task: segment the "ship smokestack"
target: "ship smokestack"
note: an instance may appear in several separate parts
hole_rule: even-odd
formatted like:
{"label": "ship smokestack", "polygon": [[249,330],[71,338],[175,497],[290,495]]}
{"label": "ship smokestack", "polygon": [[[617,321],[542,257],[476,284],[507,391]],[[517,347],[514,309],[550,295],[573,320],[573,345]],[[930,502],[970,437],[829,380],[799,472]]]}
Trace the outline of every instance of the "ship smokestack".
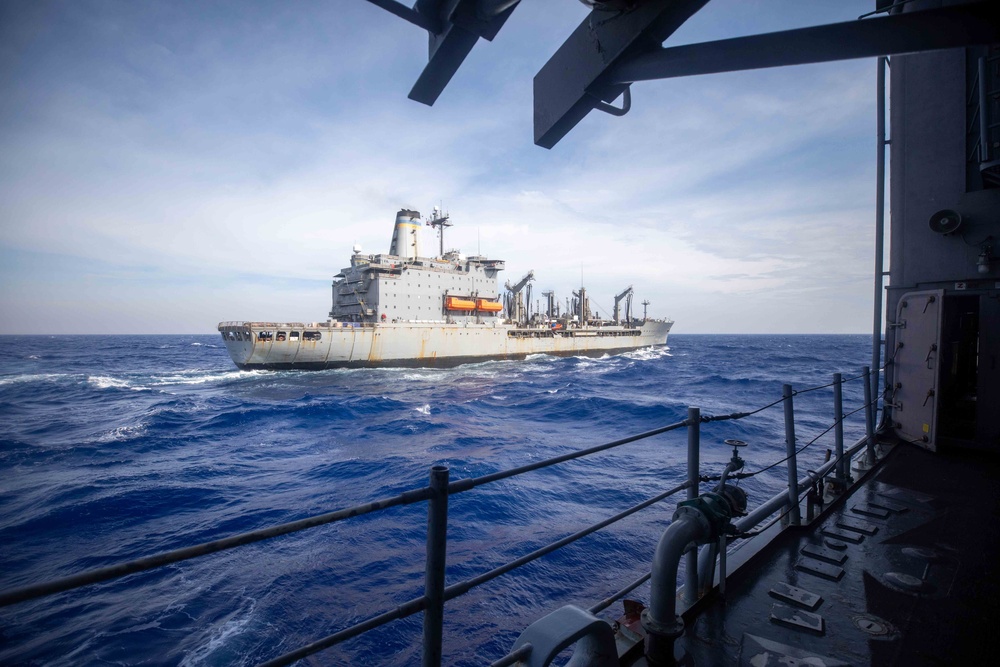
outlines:
{"label": "ship smokestack", "polygon": [[397,214],[390,247],[389,254],[406,259],[416,259],[419,255],[419,249],[420,213],[413,210],[401,209]]}

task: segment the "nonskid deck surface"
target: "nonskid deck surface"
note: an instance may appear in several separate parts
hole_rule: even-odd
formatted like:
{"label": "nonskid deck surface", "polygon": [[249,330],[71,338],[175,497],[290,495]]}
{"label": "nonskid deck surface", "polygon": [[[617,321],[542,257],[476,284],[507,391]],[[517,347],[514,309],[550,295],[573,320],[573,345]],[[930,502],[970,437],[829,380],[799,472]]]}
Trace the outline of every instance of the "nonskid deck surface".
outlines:
{"label": "nonskid deck surface", "polygon": [[695,665],[946,665],[988,665],[1000,614],[1000,463],[995,458],[965,453],[931,453],[910,445],[898,445],[880,470],[808,528],[787,530],[730,579],[725,600],[712,599],[695,618],[685,618],[687,629],[679,644]]}

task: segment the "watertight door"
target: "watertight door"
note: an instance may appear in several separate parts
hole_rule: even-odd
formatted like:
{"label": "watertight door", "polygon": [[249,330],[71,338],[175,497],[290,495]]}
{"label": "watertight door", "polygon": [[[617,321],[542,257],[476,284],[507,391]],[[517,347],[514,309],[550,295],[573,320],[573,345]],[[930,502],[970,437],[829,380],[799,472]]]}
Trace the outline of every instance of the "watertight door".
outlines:
{"label": "watertight door", "polygon": [[905,293],[898,304],[896,312],[897,336],[897,348],[893,354],[895,390],[890,394],[897,434],[902,438],[936,452],[939,363],[941,344],[941,316],[944,290],[927,290]]}

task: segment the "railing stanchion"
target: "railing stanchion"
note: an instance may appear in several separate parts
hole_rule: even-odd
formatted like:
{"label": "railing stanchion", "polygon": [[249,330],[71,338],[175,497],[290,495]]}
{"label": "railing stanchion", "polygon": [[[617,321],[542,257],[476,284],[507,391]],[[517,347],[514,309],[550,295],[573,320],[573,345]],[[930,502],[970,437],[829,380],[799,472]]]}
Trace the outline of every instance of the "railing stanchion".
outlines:
{"label": "railing stanchion", "polygon": [[[700,472],[700,408],[694,407],[688,407],[688,427],[687,460],[688,482],[687,499],[691,500],[697,498],[699,494]],[[684,600],[689,605],[695,604],[699,596],[698,563],[698,549],[693,549],[686,554]]]}
{"label": "railing stanchion", "polygon": [[870,368],[866,365],[862,370],[864,377],[865,423],[867,440],[866,455],[866,464],[868,468],[872,466],[876,463],[874,429],[874,418],[872,398],[873,393],[870,378]]}
{"label": "railing stanchion", "polygon": [[[782,398],[756,410],[702,418],[698,407],[689,407],[686,420],[583,450],[482,476],[449,482],[449,467],[439,464],[430,469],[430,486],[409,490],[396,496],[227,537],[73,575],[52,581],[0,592],[0,608],[202,556],[391,508],[428,501],[425,583],[425,594],[399,604],[394,608],[263,663],[261,667],[280,667],[294,662],[396,620],[424,613],[422,663],[423,667],[440,667],[442,662],[444,603],[450,600],[687,489],[688,500],[700,497],[700,423],[744,418],[783,402],[789,487],[731,525],[740,537],[789,505],[781,520],[796,525],[801,524],[793,395],[827,388],[830,384],[794,392],[789,383],[782,386]],[[688,428],[687,480],[619,513],[470,579],[446,587],[448,508],[450,495],[663,433]],[[589,610],[594,615],[647,581],[662,591],[662,581],[670,581],[668,595],[654,598],[669,604],[668,613],[652,618],[676,619],[676,583],[681,554],[686,554],[684,602],[689,606],[714,585],[715,561],[719,556],[720,593],[725,594],[727,538],[715,539],[702,534],[700,527],[690,521],[679,521],[670,527],[669,559],[656,557],[668,575],[645,575]],[[828,460],[801,483],[808,486],[819,483],[836,468],[842,480],[850,478],[850,460],[867,447],[866,461],[875,462],[874,404],[871,398],[876,391],[870,367],[864,367],[866,435],[845,452],[843,441],[842,375],[834,374],[835,425],[802,447],[807,447],[836,427],[837,462]],[[653,626],[672,642],[672,627],[684,628],[681,622]],[[523,646],[496,664],[512,664],[525,656]],[[721,477],[722,484],[739,461],[737,452]],[[743,476],[751,476],[780,465],[780,461]],[[706,544],[700,555],[688,546]]]}
{"label": "railing stanchion", "polygon": [[726,587],[727,567],[726,563],[728,539],[724,533],[718,540],[719,558],[719,593],[724,599],[726,592]]}
{"label": "railing stanchion", "polygon": [[787,467],[789,506],[789,524],[794,525],[799,525],[801,521],[799,508],[795,429],[794,424],[793,391],[791,384],[783,384],[782,393],[784,400],[784,415],[786,438]]}
{"label": "railing stanchion", "polygon": [[447,466],[436,465],[431,468],[430,477],[431,494],[428,504],[427,552],[425,575],[425,596],[427,603],[424,613],[422,667],[440,667],[442,658],[445,575],[447,536],[448,494],[449,470]]}
{"label": "railing stanchion", "polygon": [[837,486],[838,490],[846,487],[849,482],[849,464],[844,455],[844,444],[842,388],[842,373],[834,373],[833,378],[835,430],[835,454],[837,458],[836,468]]}

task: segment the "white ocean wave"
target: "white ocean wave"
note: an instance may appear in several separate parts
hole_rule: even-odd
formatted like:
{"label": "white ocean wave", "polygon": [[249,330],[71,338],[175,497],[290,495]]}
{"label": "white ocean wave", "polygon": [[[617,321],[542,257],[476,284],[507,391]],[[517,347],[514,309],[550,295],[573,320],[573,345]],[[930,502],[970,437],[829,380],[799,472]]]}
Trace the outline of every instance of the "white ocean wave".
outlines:
{"label": "white ocean wave", "polygon": [[252,370],[248,371],[238,370],[221,372],[202,369],[193,369],[169,375],[165,375],[153,378],[151,384],[158,387],[184,385],[197,385],[212,382],[217,382],[250,377],[267,374],[267,371]]}
{"label": "white ocean wave", "polygon": [[67,374],[25,374],[0,378],[0,386],[22,383],[43,382],[50,382],[69,377]]}
{"label": "white ocean wave", "polygon": [[418,371],[416,372],[409,370],[403,374],[401,379],[408,381],[419,381],[430,380],[433,376],[433,371]]}
{"label": "white ocean wave", "polygon": [[666,356],[671,356],[669,352],[670,347],[665,346],[655,347],[651,347],[640,348],[623,354],[622,356],[630,359],[644,361],[662,358]]}
{"label": "white ocean wave", "polygon": [[87,376],[87,383],[99,389],[103,389],[118,388],[122,389],[127,388],[135,388],[130,382],[124,379],[107,376]]}
{"label": "white ocean wave", "polygon": [[253,618],[256,605],[256,601],[251,598],[246,598],[241,605],[241,609],[224,623],[213,629],[206,643],[187,652],[180,663],[181,667],[192,667],[196,665],[215,664],[216,661],[211,659],[213,653],[224,647],[234,638],[244,633],[248,625]]}
{"label": "white ocean wave", "polygon": [[109,431],[101,435],[97,440],[100,443],[107,443],[127,441],[144,435],[146,431],[146,425],[141,423],[136,425],[130,425],[120,426]]}
{"label": "white ocean wave", "polygon": [[415,411],[422,414],[429,415],[431,412],[431,406],[428,404],[426,404],[421,407],[415,408]]}
{"label": "white ocean wave", "polygon": [[478,380],[492,380],[503,375],[504,377],[509,379],[512,375],[512,373],[504,373],[502,374],[498,371],[492,371],[481,369],[472,371],[461,374],[461,377]]}

